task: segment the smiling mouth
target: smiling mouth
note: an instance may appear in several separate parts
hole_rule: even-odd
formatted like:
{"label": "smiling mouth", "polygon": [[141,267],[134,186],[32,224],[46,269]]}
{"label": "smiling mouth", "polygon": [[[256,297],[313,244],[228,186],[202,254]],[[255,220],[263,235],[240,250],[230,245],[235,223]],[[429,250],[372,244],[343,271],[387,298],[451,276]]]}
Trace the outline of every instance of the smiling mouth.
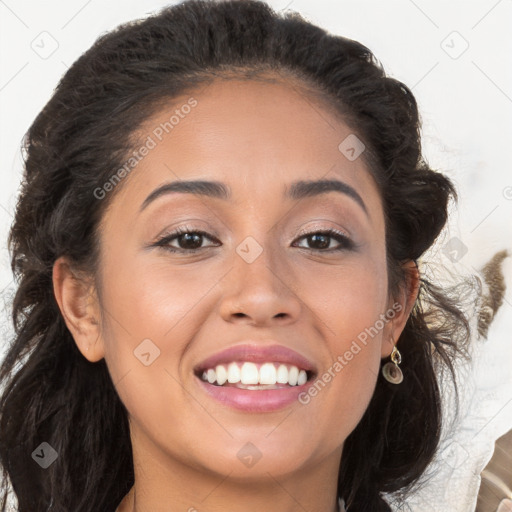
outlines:
{"label": "smiling mouth", "polygon": [[263,390],[280,389],[301,386],[314,378],[313,372],[294,365],[277,362],[267,362],[260,364],[252,362],[233,361],[229,363],[216,365],[214,368],[203,369],[196,372],[196,376],[205,382],[218,387],[231,387],[248,390]]}

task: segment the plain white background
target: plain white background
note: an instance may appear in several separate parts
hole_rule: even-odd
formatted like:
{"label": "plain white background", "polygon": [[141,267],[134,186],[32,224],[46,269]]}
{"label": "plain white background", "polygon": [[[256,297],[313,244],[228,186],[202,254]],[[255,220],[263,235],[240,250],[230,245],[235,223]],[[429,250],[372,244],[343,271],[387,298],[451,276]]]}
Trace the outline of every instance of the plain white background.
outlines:
{"label": "plain white background", "polygon": [[[475,273],[496,251],[506,248],[512,252],[512,168],[509,154],[512,137],[512,32],[512,0],[451,1],[399,0],[394,1],[270,0],[272,8],[295,10],[330,32],[358,40],[370,48],[391,75],[408,85],[417,98],[423,121],[424,154],[431,166],[448,174],[456,183],[461,197],[458,208],[453,211],[449,228],[426,258],[458,273]],[[7,301],[14,287],[10,271],[6,240],[15,205],[17,189],[22,175],[21,140],[31,122],[49,99],[60,78],[71,64],[103,33],[126,21],[144,16],[174,2],[151,0],[109,0],[30,1],[0,0],[0,155],[0,290]],[[478,485],[478,476],[491,454],[494,440],[512,427],[512,383],[508,375],[512,360],[512,300],[511,287],[512,265],[510,257],[504,265],[508,286],[504,304],[494,322],[487,341],[475,344],[475,364],[464,369],[466,414],[443,452],[443,460],[437,462],[431,484],[409,500],[409,509],[416,511],[473,511]],[[5,309],[0,331],[4,340],[11,329]]]}

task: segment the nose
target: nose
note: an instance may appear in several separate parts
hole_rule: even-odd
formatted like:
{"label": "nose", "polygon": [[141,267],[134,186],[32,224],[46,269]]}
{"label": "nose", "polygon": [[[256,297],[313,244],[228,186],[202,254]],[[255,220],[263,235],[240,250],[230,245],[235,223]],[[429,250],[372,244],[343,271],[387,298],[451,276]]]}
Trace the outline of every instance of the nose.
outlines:
{"label": "nose", "polygon": [[264,249],[256,259],[250,263],[235,253],[232,269],[223,281],[224,287],[220,309],[220,314],[224,320],[231,323],[235,322],[258,326],[285,325],[296,322],[301,317],[303,303],[299,297],[300,290],[296,287],[297,281],[293,276],[291,271],[286,265],[278,251],[271,253]]}

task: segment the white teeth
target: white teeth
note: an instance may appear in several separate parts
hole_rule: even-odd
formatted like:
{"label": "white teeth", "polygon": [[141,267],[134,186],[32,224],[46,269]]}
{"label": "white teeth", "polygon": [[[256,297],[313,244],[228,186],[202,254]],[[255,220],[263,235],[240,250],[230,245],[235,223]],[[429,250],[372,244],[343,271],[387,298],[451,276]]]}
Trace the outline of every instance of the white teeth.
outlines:
{"label": "white teeth", "polygon": [[307,375],[305,371],[304,370],[300,370],[298,377],[297,384],[298,385],[300,386],[306,383],[307,379]]}
{"label": "white teeth", "polygon": [[252,362],[247,362],[241,363],[233,362],[228,365],[226,370],[226,365],[217,365],[215,369],[211,368],[203,372],[202,379],[212,384],[223,385],[227,382],[231,384],[250,385],[274,386],[277,384],[287,384],[291,386],[304,385],[308,379],[306,371],[293,365],[288,366],[284,364],[267,362],[259,366]]}
{"label": "white teeth", "polygon": [[216,375],[217,379],[216,379],[218,384],[221,385],[225,383],[228,377],[228,374],[226,368],[222,365],[218,365],[215,370]]}
{"label": "white teeth", "polygon": [[276,381],[277,383],[284,384],[288,383],[288,377],[289,373],[288,369],[285,365],[281,364],[278,368],[277,372]]}
{"label": "white teeth", "polygon": [[242,366],[240,374],[242,375],[240,379],[242,384],[258,384],[259,380],[259,374],[257,366],[253,363],[249,362],[245,362]]}
{"label": "white teeth", "polygon": [[207,372],[207,379],[209,383],[213,383],[215,382],[217,377],[216,374],[215,370],[211,369],[210,368]]}
{"label": "white teeth", "polygon": [[277,372],[275,366],[271,363],[266,363],[261,366],[259,374],[259,384],[263,384],[272,385],[276,384],[277,376]]}
{"label": "white teeth", "polygon": [[289,371],[288,379],[288,383],[293,386],[297,384],[299,372],[298,368],[296,366],[292,366]]}
{"label": "white teeth", "polygon": [[240,382],[240,370],[239,366],[235,363],[233,361],[228,367],[228,372],[227,379],[229,383],[236,383]]}

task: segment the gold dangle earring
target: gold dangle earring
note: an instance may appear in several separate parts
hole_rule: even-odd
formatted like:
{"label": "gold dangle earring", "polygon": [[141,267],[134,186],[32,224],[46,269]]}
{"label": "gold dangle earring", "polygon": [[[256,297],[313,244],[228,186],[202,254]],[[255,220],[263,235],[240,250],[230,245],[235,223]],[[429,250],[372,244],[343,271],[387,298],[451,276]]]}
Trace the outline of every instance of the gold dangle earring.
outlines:
{"label": "gold dangle earring", "polygon": [[391,353],[391,358],[392,362],[387,362],[382,368],[382,374],[387,381],[394,384],[400,384],[403,380],[403,374],[401,370],[398,365],[401,363],[401,355],[395,344]]}

